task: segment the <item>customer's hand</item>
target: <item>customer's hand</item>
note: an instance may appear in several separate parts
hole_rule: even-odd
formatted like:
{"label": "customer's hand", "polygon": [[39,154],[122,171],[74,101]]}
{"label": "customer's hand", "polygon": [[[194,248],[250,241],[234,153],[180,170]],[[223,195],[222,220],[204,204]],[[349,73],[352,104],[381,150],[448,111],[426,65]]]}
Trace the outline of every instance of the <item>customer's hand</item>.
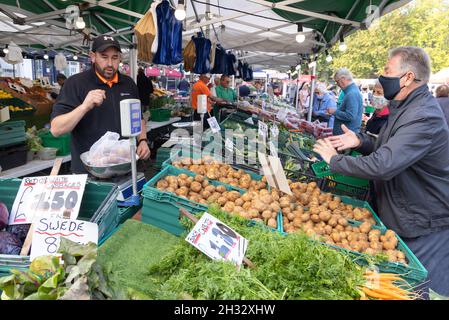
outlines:
{"label": "customer's hand", "polygon": [[151,152],[148,145],[146,141],[141,141],[137,147],[137,154],[139,157],[139,159],[146,160],[150,157],[151,153]]}
{"label": "customer's hand", "polygon": [[313,151],[317,153],[322,157],[325,162],[329,164],[331,159],[333,156],[338,154],[328,139],[329,138],[324,138],[326,139],[322,139],[318,140],[314,146]]}
{"label": "customer's hand", "polygon": [[332,115],[336,112],[337,109],[335,108],[328,108],[327,110],[327,114]]}
{"label": "customer's hand", "polygon": [[348,150],[346,149],[358,148],[361,143],[360,139],[357,136],[354,132],[350,130],[344,125],[341,126],[341,127],[344,133],[343,135],[334,136],[327,138],[326,138],[334,148],[335,148],[339,151]]}
{"label": "customer's hand", "polygon": [[100,89],[95,89],[97,90],[93,90],[89,91],[82,104],[88,111],[92,109],[97,106],[100,106],[106,98],[105,91]]}

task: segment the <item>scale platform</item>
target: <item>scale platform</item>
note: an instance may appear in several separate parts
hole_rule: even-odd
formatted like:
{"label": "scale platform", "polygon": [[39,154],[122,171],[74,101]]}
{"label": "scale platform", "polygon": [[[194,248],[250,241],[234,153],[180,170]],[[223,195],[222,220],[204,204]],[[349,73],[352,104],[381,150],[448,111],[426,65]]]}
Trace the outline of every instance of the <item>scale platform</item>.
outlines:
{"label": "scale platform", "polygon": [[[118,205],[121,206],[121,202],[123,202],[127,200],[131,197],[133,193],[132,186],[132,176],[130,172],[128,175],[118,176],[106,179],[101,179],[93,177],[92,180],[97,181],[105,181],[113,183],[117,185],[119,192],[117,197]],[[146,182],[146,180],[143,172],[137,172],[137,191],[139,194]]]}

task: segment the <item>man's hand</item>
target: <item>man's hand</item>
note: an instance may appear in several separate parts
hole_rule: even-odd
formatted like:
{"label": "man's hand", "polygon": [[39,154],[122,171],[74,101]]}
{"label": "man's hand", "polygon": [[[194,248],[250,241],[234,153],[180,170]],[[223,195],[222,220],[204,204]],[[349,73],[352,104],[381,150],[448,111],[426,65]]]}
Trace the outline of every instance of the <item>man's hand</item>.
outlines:
{"label": "man's hand", "polygon": [[101,105],[106,98],[105,91],[100,89],[95,89],[97,90],[93,90],[89,91],[82,104],[85,108],[89,111],[95,107]]}
{"label": "man's hand", "polygon": [[138,144],[137,149],[137,154],[139,157],[139,159],[147,160],[149,158],[151,153],[147,143],[146,141],[142,141]]}
{"label": "man's hand", "polygon": [[327,112],[329,115],[333,115],[336,111],[338,109],[334,108],[329,108],[328,107]]}
{"label": "man's hand", "polygon": [[325,162],[329,164],[331,159],[333,156],[338,154],[328,139],[329,138],[325,138],[325,139],[318,140],[316,144],[314,146],[313,151],[317,153],[322,157]]}
{"label": "man's hand", "polygon": [[326,139],[329,141],[333,148],[335,148],[339,151],[356,148],[360,146],[361,142],[360,140],[354,132],[350,130],[344,125],[341,126],[341,127],[344,133],[343,135],[333,136]]}

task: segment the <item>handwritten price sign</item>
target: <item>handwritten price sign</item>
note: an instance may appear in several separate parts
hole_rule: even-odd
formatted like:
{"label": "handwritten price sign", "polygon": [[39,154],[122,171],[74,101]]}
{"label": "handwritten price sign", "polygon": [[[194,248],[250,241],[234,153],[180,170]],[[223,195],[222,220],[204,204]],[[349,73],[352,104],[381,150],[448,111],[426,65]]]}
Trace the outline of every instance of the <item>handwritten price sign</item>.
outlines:
{"label": "handwritten price sign", "polygon": [[40,216],[76,219],[78,215],[87,179],[87,174],[81,175],[69,175],[38,177],[31,177],[23,178],[11,211],[9,222],[10,225],[31,223],[35,216]]}
{"label": "handwritten price sign", "polygon": [[31,249],[30,260],[32,260],[36,257],[44,255],[55,255],[59,249],[60,239],[61,236],[78,243],[83,244],[90,242],[98,243],[98,225],[94,223],[77,220],[41,217],[43,218],[36,218],[34,221],[33,237]]}
{"label": "handwritten price sign", "polygon": [[188,235],[185,240],[214,260],[224,260],[231,261],[236,265],[240,266],[244,257],[248,245],[248,241],[240,235],[216,218],[206,212],[196,224]]}

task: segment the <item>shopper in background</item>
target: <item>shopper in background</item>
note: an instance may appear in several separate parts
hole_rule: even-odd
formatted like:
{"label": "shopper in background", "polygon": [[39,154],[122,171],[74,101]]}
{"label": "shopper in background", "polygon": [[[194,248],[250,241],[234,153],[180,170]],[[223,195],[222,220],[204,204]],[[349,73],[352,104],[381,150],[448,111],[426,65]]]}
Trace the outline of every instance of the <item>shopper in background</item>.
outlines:
{"label": "shopper in background", "polygon": [[447,123],[449,124],[449,86],[445,85],[442,85],[436,88],[436,96],[437,100],[443,111],[444,112]]}
{"label": "shopper in background", "polygon": [[212,102],[216,103],[223,102],[223,100],[212,95],[210,90],[207,85],[210,81],[210,74],[201,74],[198,81],[193,85],[191,95],[192,108],[194,109],[194,120],[201,120],[200,114],[197,112],[198,102],[198,95],[207,95],[207,112],[204,117],[203,129],[208,127],[207,118],[211,116],[210,113],[212,110]]}
{"label": "shopper in background", "polygon": [[220,79],[220,86],[219,84],[216,88],[217,99],[218,97],[224,101],[220,103],[216,103],[213,108],[213,113],[219,123],[221,120],[221,110],[220,110],[223,106],[227,106],[231,105],[235,102],[237,101],[237,96],[236,91],[229,87],[231,81],[230,80],[229,76],[223,75],[222,75]]}
{"label": "shopper in background", "polygon": [[314,96],[312,114],[312,120],[318,120],[321,122],[327,123],[329,127],[333,127],[334,121],[334,116],[329,114],[327,111],[329,109],[336,109],[336,102],[328,92],[324,83],[319,83],[316,87]]}
{"label": "shopper in background", "polygon": [[342,125],[344,125],[351,130],[359,133],[361,125],[363,109],[362,96],[358,88],[354,82],[351,72],[347,68],[342,68],[336,72],[334,79],[337,84],[345,93],[340,106],[336,109],[329,109],[328,113],[335,116],[333,130],[333,134],[336,135],[343,134]]}
{"label": "shopper in background", "polygon": [[137,80],[137,84],[139,95],[140,101],[141,99],[142,110],[144,111],[148,110],[150,101],[150,96],[153,92],[154,90],[152,82],[145,74],[145,72],[143,68],[139,68],[138,71]]}
{"label": "shopper in background", "polygon": [[361,90],[363,105],[363,107],[366,107],[370,102],[370,97],[371,95],[367,84],[363,84],[365,85],[362,85]]}
{"label": "shopper in background", "polygon": [[310,92],[310,88],[308,83],[304,83],[302,87],[299,92],[299,101],[300,105],[303,110],[307,110],[309,106]]}
{"label": "shopper in background", "polygon": [[216,89],[220,84],[220,78],[219,76],[215,76],[213,80],[213,82],[211,82],[208,84],[208,88],[209,88],[212,95],[212,96],[217,97]]}
{"label": "shopper in background", "polygon": [[50,95],[53,99],[56,99],[61,91],[65,82],[67,79],[67,78],[64,74],[60,73],[58,73],[56,77],[56,81],[60,87],[58,92],[51,92]]}
{"label": "shopper in background", "polygon": [[250,88],[246,83],[242,83],[238,88],[239,92],[239,97],[247,97],[249,96],[251,92]]}
{"label": "shopper in background", "polygon": [[[126,99],[139,99],[138,89],[132,78],[117,72],[121,61],[121,50],[119,42],[111,36],[101,35],[94,39],[90,55],[92,63],[91,69],[75,75],[67,79],[55,104],[51,116],[51,133],[56,137],[69,132],[71,133],[71,168],[73,173],[87,173],[80,158],[81,154],[89,150],[94,143],[108,131],[121,133],[120,112],[120,101]],[[147,141],[147,134],[145,122],[142,118],[142,132],[137,138],[137,153],[140,159],[147,159],[151,156]]]}
{"label": "shopper in background", "polygon": [[378,135],[381,129],[385,124],[388,120],[389,114],[389,101],[384,96],[383,89],[381,83],[377,79],[374,89],[373,95],[371,101],[371,105],[376,109],[370,119],[363,114],[364,118],[367,122],[365,131],[373,134]]}
{"label": "shopper in background", "polygon": [[[404,241],[428,271],[429,287],[439,294],[449,297],[449,129],[444,115],[436,99],[430,93],[427,85],[431,72],[430,58],[423,49],[415,47],[400,47],[390,51],[388,61],[384,69],[384,73],[379,79],[384,91],[384,97],[390,101],[390,113],[388,121],[377,138],[366,134],[358,134],[343,126],[344,134],[319,141],[314,148],[330,166],[331,172],[373,180],[376,194],[380,217],[385,225],[396,232]],[[341,150],[354,149],[366,156],[354,157],[337,154],[337,150]]]}
{"label": "shopper in background", "polygon": [[188,93],[190,89],[190,84],[188,80],[184,77],[183,77],[181,81],[178,84],[177,89],[178,89],[180,94],[183,95],[189,94]]}

